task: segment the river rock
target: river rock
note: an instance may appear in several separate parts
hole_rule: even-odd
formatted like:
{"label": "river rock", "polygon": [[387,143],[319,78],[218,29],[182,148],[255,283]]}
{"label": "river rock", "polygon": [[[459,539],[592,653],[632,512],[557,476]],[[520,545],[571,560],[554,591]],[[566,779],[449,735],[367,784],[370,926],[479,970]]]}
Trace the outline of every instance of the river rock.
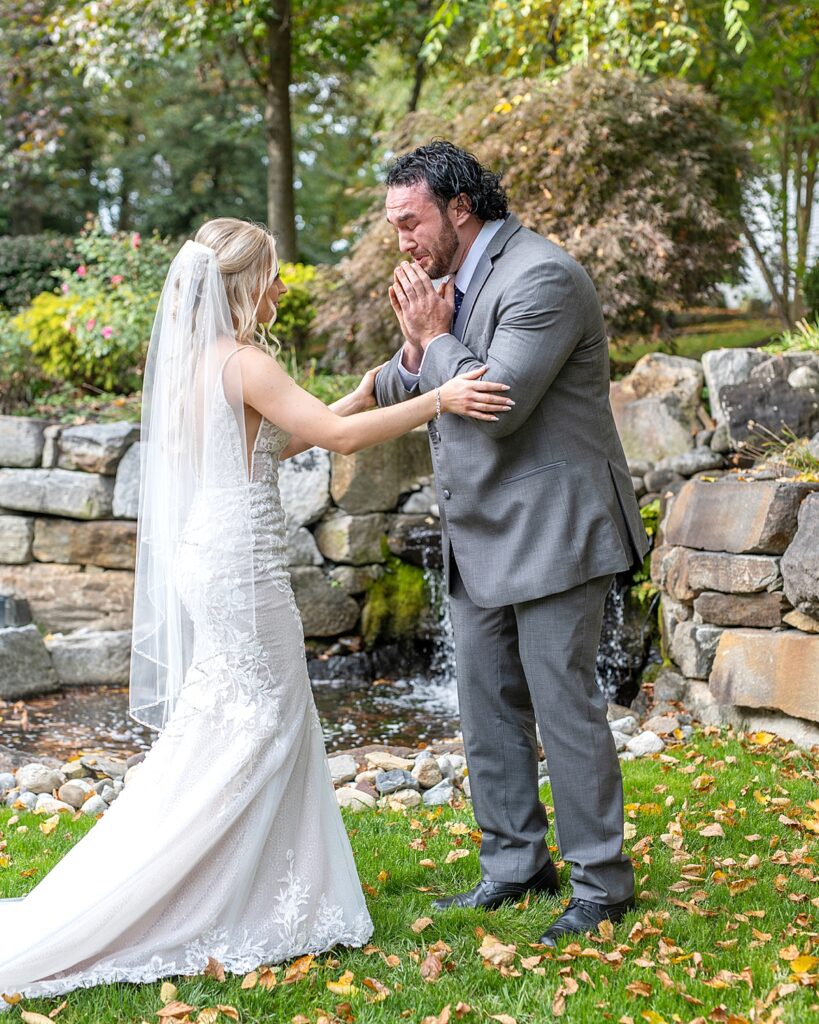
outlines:
{"label": "river rock", "polygon": [[792,542],[783,556],[781,565],[785,594],[795,609],[804,614],[819,618],[819,492],[807,496],[800,509],[798,516],[798,527]]}
{"label": "river rock", "polygon": [[386,751],[375,751],[365,754],[365,760],[369,766],[386,771],[399,770],[410,771],[414,765],[414,761],[396,756]]}
{"label": "river rock", "polygon": [[435,569],[439,570],[443,569],[441,531],[439,520],[431,516],[397,514],[390,517],[387,541],[390,551],[402,560],[425,569]]}
{"label": "river rock", "polygon": [[725,415],[719,396],[723,387],[742,383],[748,380],[753,369],[769,358],[767,354],[757,349],[747,348],[713,349],[703,354],[701,362],[708,391],[711,416],[719,423],[725,420]]}
{"label": "river rock", "polygon": [[17,783],[20,788],[36,794],[43,793],[51,793],[59,788],[66,780],[63,774],[59,771],[48,767],[38,762],[30,762],[17,770],[16,775]]}
{"label": "river rock", "polygon": [[684,676],[670,669],[666,668],[659,672],[654,682],[654,698],[656,702],[661,703],[683,701],[686,695],[688,684]]}
{"label": "river rock", "polygon": [[117,466],[113,497],[113,516],[120,519],[137,519],[139,506],[141,461],[141,456],[144,449],[144,442],[135,442],[127,450]]}
{"label": "river rock", "polygon": [[685,622],[677,626],[671,646],[671,657],[679,667],[683,675],[689,678],[708,679],[714,660],[716,650],[723,628],[714,625]]}
{"label": "river rock", "polygon": [[632,714],[627,714],[623,716],[609,721],[610,728],[613,732],[617,732],[627,736],[633,735],[638,730],[638,723],[636,718]]}
{"label": "river rock", "polygon": [[32,543],[34,536],[34,518],[25,516],[0,515],[0,563],[9,564],[22,564],[32,560]]}
{"label": "river rock", "polygon": [[732,477],[723,477],[715,482],[689,481],[675,498],[664,526],[664,539],[666,544],[711,551],[756,554],[782,554],[796,533],[798,510],[805,497],[815,488],[809,484],[786,480],[745,481]]}
{"label": "river rock", "polygon": [[9,772],[0,772],[0,798],[4,798],[9,791],[17,787],[17,782],[15,776]]}
{"label": "river rock", "polygon": [[58,798],[75,809],[80,809],[88,794],[94,792],[92,785],[84,780],[77,780],[73,781],[68,781],[59,787]]}
{"label": "river rock", "polygon": [[727,594],[707,591],[702,593],[694,600],[694,621],[726,626],[744,626],[766,628],[772,628],[781,625],[783,612],[787,606],[781,594],[773,592],[753,594]]}
{"label": "river rock", "polygon": [[378,775],[375,780],[375,787],[382,796],[391,794],[403,789],[416,789],[420,788],[419,782],[410,772],[400,769],[389,770]]}
{"label": "river rock", "polygon": [[819,635],[811,635],[793,630],[772,631],[768,630],[739,629],[723,631],[709,682],[710,691],[718,702],[742,707],[775,709],[797,718],[819,723]]}
{"label": "river rock", "polygon": [[90,817],[96,817],[101,814],[104,814],[108,807],[106,802],[100,795],[95,795],[88,798],[83,804],[81,809],[84,814]]}
{"label": "river rock", "polygon": [[806,365],[795,368],[788,376],[787,381],[791,388],[800,388],[819,389],[819,372],[814,366]]}
{"label": "river rock", "polygon": [[280,463],[279,470],[279,490],[289,530],[318,521],[330,505],[330,454],[321,448],[312,448]]}
{"label": "river rock", "polygon": [[375,808],[377,804],[376,799],[370,794],[356,788],[342,787],[335,791],[338,805],[354,812],[359,812]]}
{"label": "river rock", "polygon": [[12,809],[33,811],[37,804],[37,794],[27,791],[12,790],[7,794],[6,801],[6,806],[14,808]]}
{"label": "river rock", "polygon": [[359,617],[359,607],[356,601],[350,597],[339,587],[334,587],[323,571],[316,567],[295,567],[290,570],[291,581],[296,601],[302,620],[305,635],[314,637],[339,635],[354,629]]}
{"label": "river rock", "polygon": [[627,751],[639,757],[661,752],[665,749],[665,745],[662,739],[655,733],[648,731],[644,731],[629,739],[627,746]]}
{"label": "river rock", "polygon": [[417,789],[402,789],[384,798],[388,809],[395,810],[402,810],[411,809],[420,806],[422,801],[421,795]]}
{"label": "river rock", "polygon": [[670,736],[680,727],[680,722],[676,715],[661,715],[652,717],[645,722],[643,726],[644,730],[654,733],[661,737]]}
{"label": "river rock", "polygon": [[339,755],[337,756],[328,758],[327,762],[333,782],[336,784],[342,784],[356,779],[358,771],[358,767],[354,758],[349,755]]}
{"label": "river rock", "polygon": [[622,380],[611,385],[611,401],[616,423],[627,459],[631,461],[656,461],[667,456],[681,454],[693,446],[693,429],[703,381],[702,370],[698,361],[654,353],[640,359],[630,374]]}
{"label": "river rock", "polygon": [[68,632],[85,627],[90,630],[123,630],[131,628],[134,578],[133,573],[124,570],[84,571],[79,566],[51,563],[45,564],[35,563],[19,566],[0,566],[0,593],[5,593],[27,601],[35,621],[49,631]]}
{"label": "river rock", "polygon": [[[698,447],[682,454],[668,457],[659,461],[655,467],[654,474],[663,470],[686,477],[690,477],[698,473],[722,467],[723,463],[723,457],[709,447]],[[645,485],[649,486],[649,481],[647,476]]]}
{"label": "river rock", "polygon": [[34,624],[19,627],[0,628],[0,700],[16,700],[30,695],[48,692],[58,687],[58,679],[42,637]]}
{"label": "river rock", "polygon": [[73,814],[76,808],[64,801],[55,798],[48,794],[42,793],[37,796],[37,801],[34,808],[34,814],[50,815],[67,812]]}
{"label": "river rock", "polygon": [[387,519],[383,514],[349,515],[342,512],[328,514],[316,527],[315,538],[320,551],[330,561],[356,565],[360,565],[384,562],[386,558],[383,549],[387,526]]}
{"label": "river rock", "polygon": [[40,466],[44,443],[44,433],[49,421],[25,417],[0,415],[0,466],[26,468]]}
{"label": "river rock", "polygon": [[126,422],[117,423],[98,423],[67,427],[62,430],[58,442],[59,455],[57,464],[61,469],[83,471],[89,473],[112,476],[116,473],[117,465],[131,445],[139,440],[140,428],[138,424]]}
{"label": "river rock", "polygon": [[436,762],[442,775],[442,778],[454,782],[456,777],[456,770],[448,755],[442,755],[436,758]]}
{"label": "river rock", "polygon": [[135,563],[137,527],[136,522],[123,522],[115,520],[101,520],[86,522],[52,517],[35,519],[34,529],[33,554],[38,561],[68,564],[90,564],[105,568],[126,569],[133,570]]}
{"label": "river rock", "polygon": [[299,527],[294,530],[287,530],[287,566],[323,566],[323,559],[319,551],[312,533],[305,527]]}
{"label": "river rock", "polygon": [[423,794],[423,801],[425,805],[431,807],[448,805],[454,797],[455,790],[452,784],[449,780],[445,779],[435,786],[427,790]]}
{"label": "river rock", "polygon": [[410,490],[419,477],[428,477],[432,472],[427,429],[418,429],[388,442],[350,455],[332,454],[331,495],[336,504],[349,513],[358,515],[373,512],[382,512],[394,509],[401,494]]}
{"label": "river rock", "polygon": [[412,776],[417,780],[422,790],[428,790],[439,784],[443,779],[442,771],[434,757],[430,756],[423,758],[419,756],[413,769]]}
{"label": "river rock", "polygon": [[77,759],[61,764],[60,769],[68,781],[86,780],[94,774],[83,765],[79,759]]}
{"label": "river rock", "polygon": [[45,643],[51,655],[55,670],[61,685],[85,685],[96,684],[127,685],[130,674],[131,646],[131,632],[127,630],[119,631],[93,631],[81,630],[72,634],[51,634]]}
{"label": "river rock", "polygon": [[26,511],[83,519],[99,519],[112,515],[113,482],[110,478],[94,474],[76,472],[60,469],[45,470],[27,469],[0,469],[0,506],[13,510]]}
{"label": "river rock", "polygon": [[107,757],[103,755],[92,754],[81,757],[81,763],[96,775],[97,779],[103,782],[107,779],[111,780],[124,777],[128,767],[127,762],[123,759]]}

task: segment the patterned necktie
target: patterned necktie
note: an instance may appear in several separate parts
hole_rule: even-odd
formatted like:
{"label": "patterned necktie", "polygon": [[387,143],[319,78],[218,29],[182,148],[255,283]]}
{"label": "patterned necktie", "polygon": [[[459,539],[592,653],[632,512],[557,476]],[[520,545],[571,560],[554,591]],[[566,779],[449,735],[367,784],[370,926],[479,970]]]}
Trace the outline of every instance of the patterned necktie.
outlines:
{"label": "patterned necktie", "polygon": [[456,285],[454,288],[454,310],[452,324],[454,328],[456,322],[463,302],[464,294]]}

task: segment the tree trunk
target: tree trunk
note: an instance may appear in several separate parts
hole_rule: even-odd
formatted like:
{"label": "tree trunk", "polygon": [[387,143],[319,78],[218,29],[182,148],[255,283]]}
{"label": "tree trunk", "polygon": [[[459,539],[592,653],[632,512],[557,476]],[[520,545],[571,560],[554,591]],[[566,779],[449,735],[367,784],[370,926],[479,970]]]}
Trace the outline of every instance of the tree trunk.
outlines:
{"label": "tree trunk", "polygon": [[750,247],[758,267],[770,292],[771,298],[784,329],[789,329],[793,327],[793,323],[790,318],[787,302],[777,289],[775,280],[763,253],[758,244],[749,224],[743,218],[743,232]]}
{"label": "tree trunk", "polygon": [[273,0],[267,26],[266,46],[267,61],[264,102],[264,129],[267,159],[267,208],[268,226],[277,234],[277,246],[279,258],[294,262],[297,258],[293,172],[292,129],[290,100],[291,68],[291,45],[290,0]]}

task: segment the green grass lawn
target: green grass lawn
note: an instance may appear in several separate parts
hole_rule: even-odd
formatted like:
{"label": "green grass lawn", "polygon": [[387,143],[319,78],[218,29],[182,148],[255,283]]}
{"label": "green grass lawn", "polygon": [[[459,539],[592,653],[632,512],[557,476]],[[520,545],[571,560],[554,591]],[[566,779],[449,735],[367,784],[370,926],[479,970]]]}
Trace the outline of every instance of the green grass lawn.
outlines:
{"label": "green grass lawn", "polygon": [[[630,852],[637,872],[639,905],[621,925],[548,953],[532,944],[561,909],[560,902],[543,898],[493,913],[458,911],[433,916],[429,903],[432,896],[471,886],[478,878],[478,836],[470,809],[407,813],[371,812],[346,818],[375,926],[374,944],[360,951],[343,950],[258,975],[254,987],[242,988],[242,978],[174,978],[177,999],[192,1009],[162,1017],[161,983],[72,992],[56,1018],[61,1024],[179,1020],[339,1024],[408,1021],[420,1024],[492,1021],[534,1024],[559,1017],[566,1022],[787,1024],[819,1019],[819,759],[760,733],[742,742],[710,730],[659,757],[624,764]],[[21,813],[15,826],[7,809],[0,811],[0,831],[5,842],[0,869],[0,894],[22,895],[91,825],[63,817],[51,835],[42,835],[39,818]],[[25,1010],[49,1014],[63,1001],[25,1001]],[[7,1015],[20,1020],[19,1006]]]}
{"label": "green grass lawn", "polygon": [[619,372],[626,372],[643,356],[651,352],[660,352],[699,360],[705,352],[713,349],[735,347],[753,347],[770,339],[781,331],[781,324],[775,319],[765,318],[761,319],[740,319],[720,321],[709,324],[698,324],[678,330],[671,340],[655,341],[644,339],[622,345],[610,344],[610,357]]}

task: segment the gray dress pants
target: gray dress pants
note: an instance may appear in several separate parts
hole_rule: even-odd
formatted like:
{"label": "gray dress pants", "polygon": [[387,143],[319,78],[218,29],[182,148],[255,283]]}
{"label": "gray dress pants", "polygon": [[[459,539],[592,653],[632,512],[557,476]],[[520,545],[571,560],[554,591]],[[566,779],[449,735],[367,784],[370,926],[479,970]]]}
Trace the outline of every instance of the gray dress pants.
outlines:
{"label": "gray dress pants", "polygon": [[606,715],[606,701],[593,679],[605,599],[613,578],[609,575],[591,580],[571,590],[511,606],[483,609],[471,603],[453,559],[450,604],[455,637],[459,704],[475,817],[483,833],[480,859],[483,878],[493,881],[525,882],[544,866],[549,856],[545,841],[549,821],[538,793],[535,720],[539,726],[552,786],[556,840],[563,859],[570,863],[574,896],[604,904],[616,903],[633,896],[634,881],[631,861],[623,853],[623,796],[620,766]]}

